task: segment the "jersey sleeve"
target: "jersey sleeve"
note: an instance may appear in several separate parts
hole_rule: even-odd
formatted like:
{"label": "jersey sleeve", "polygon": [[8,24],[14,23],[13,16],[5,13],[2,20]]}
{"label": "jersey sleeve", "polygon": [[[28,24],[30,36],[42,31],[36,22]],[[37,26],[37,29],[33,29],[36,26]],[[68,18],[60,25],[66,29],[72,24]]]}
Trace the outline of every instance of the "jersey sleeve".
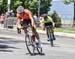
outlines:
{"label": "jersey sleeve", "polygon": [[42,19],[41,24],[52,22],[53,22],[52,18],[48,16],[48,18],[45,22],[44,18]]}
{"label": "jersey sleeve", "polygon": [[22,19],[20,15],[19,14],[15,15],[17,16],[17,19]]}
{"label": "jersey sleeve", "polygon": [[49,22],[53,22],[53,19],[52,18],[48,16],[48,19],[51,21]]}
{"label": "jersey sleeve", "polygon": [[30,10],[26,9],[24,11],[26,12],[24,13],[28,13],[27,14],[32,16],[32,12]]}

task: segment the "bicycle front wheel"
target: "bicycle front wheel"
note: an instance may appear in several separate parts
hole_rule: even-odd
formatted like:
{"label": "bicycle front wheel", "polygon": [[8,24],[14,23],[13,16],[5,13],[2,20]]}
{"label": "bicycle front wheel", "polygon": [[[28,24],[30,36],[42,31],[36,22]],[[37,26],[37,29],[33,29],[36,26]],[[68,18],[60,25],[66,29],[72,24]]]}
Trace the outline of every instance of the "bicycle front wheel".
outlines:
{"label": "bicycle front wheel", "polygon": [[28,35],[25,36],[25,41],[27,49],[30,55],[33,55],[34,51],[34,45],[32,43],[31,37]]}
{"label": "bicycle front wheel", "polygon": [[37,46],[37,50],[40,55],[42,52],[42,48],[38,47]]}
{"label": "bicycle front wheel", "polygon": [[48,31],[49,39],[51,46],[52,48],[54,46],[53,41],[53,34],[51,29],[50,28],[49,26],[47,30]]}

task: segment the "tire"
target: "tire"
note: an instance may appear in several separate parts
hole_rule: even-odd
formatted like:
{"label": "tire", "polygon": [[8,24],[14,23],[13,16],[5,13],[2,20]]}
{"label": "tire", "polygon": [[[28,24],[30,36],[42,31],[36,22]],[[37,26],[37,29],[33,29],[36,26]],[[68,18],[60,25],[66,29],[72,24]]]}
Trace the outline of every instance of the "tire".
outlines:
{"label": "tire", "polygon": [[51,41],[50,39],[51,47],[53,47],[54,46],[53,41],[53,35],[51,31],[50,33]]}
{"label": "tire", "polygon": [[41,54],[42,52],[42,48],[37,48],[38,53]]}
{"label": "tire", "polygon": [[32,43],[31,39],[29,35],[26,35],[25,38],[25,43],[28,51],[30,55],[33,55],[34,49],[34,45]]}
{"label": "tire", "polygon": [[37,46],[37,50],[40,55],[42,52],[42,48],[38,46],[38,44],[36,44]]}
{"label": "tire", "polygon": [[48,28],[47,31],[48,29],[48,34],[51,39],[49,40],[51,45],[52,48],[54,46],[53,41],[53,37],[52,32],[49,26]]}
{"label": "tire", "polygon": [[55,46],[53,44],[53,40],[51,40],[50,43],[51,43],[51,47]]}

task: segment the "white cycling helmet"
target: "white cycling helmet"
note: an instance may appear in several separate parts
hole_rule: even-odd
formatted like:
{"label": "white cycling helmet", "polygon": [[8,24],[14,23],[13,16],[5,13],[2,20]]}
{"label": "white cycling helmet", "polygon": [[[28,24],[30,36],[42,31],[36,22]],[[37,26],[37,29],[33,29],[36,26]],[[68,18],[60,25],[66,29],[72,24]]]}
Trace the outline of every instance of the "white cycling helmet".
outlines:
{"label": "white cycling helmet", "polygon": [[19,6],[16,11],[18,12],[16,13],[20,13],[24,12],[24,7],[23,6]]}

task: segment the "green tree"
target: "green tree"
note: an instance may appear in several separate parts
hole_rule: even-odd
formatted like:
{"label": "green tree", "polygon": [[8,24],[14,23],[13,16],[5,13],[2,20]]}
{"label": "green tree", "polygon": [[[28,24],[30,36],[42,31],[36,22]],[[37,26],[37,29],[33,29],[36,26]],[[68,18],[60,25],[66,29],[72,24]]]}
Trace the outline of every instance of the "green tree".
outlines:
{"label": "green tree", "polygon": [[[38,2],[39,0],[19,0],[22,2],[22,6],[24,6],[24,7],[29,9],[34,13],[32,14],[36,14],[37,16],[38,12],[38,5],[39,7]],[[41,10],[40,15],[44,13],[47,13],[50,9],[51,4],[50,4],[52,0],[40,0],[40,10],[40,12]]]}
{"label": "green tree", "polygon": [[0,0],[0,14],[5,12],[7,8],[7,4],[6,6],[7,2],[6,1],[8,0]]}
{"label": "green tree", "polygon": [[75,26],[75,0],[61,0],[65,3],[63,4],[70,4],[72,1],[74,4],[74,14],[73,23],[74,21],[73,25]]}
{"label": "green tree", "polygon": [[0,5],[2,5],[3,0],[0,0]]}
{"label": "green tree", "polygon": [[[11,9],[15,11],[16,11],[16,8],[20,5],[24,6],[24,7],[29,9],[34,13],[32,14],[36,14],[37,16],[38,12],[38,2],[39,0],[11,0],[10,10]],[[40,0],[40,10],[40,12],[41,10],[40,15],[44,13],[47,13],[50,9],[51,4],[50,4],[52,0]],[[7,11],[7,0],[2,0],[3,1],[0,5],[0,12],[4,12]],[[0,1],[1,1],[1,0],[0,0]]]}
{"label": "green tree", "polygon": [[12,0],[11,3],[10,8],[15,12],[16,12],[16,8],[20,5],[22,4],[22,2],[18,0]]}
{"label": "green tree", "polygon": [[52,18],[55,23],[55,27],[61,27],[61,19],[55,10],[51,15]]}

